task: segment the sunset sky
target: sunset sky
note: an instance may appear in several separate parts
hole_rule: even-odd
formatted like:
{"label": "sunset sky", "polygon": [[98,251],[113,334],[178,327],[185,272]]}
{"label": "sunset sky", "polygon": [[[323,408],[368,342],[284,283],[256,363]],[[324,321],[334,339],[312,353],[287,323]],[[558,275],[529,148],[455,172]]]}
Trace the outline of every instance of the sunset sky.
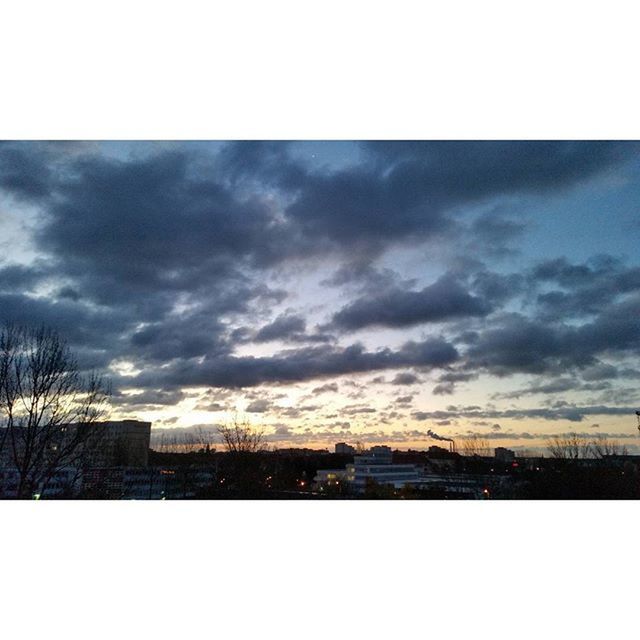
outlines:
{"label": "sunset sky", "polygon": [[640,404],[640,259],[640,146],[630,142],[380,142],[6,142],[0,144],[0,321],[53,326],[69,341],[83,368],[104,370],[113,384],[112,417],[153,420],[154,430],[224,423],[236,413],[265,428],[270,445],[332,447],[335,442],[383,443],[402,448],[431,446],[427,429],[457,440],[476,432],[496,445],[539,451],[548,435],[574,432],[618,438],[631,451],[640,451],[635,411]]}

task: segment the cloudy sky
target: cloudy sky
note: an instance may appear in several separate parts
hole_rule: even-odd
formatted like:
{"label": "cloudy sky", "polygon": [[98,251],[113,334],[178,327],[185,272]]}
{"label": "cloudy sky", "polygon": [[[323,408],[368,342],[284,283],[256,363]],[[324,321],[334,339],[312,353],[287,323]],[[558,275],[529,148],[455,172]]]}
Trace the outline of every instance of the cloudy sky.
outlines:
{"label": "cloudy sky", "polygon": [[152,420],[156,429],[223,423],[237,412],[265,428],[273,445],[329,446],[338,441],[382,442],[402,447],[428,447],[427,429],[455,439],[476,432],[498,444],[536,450],[549,434],[572,432],[614,435],[634,451],[637,434],[634,411],[640,403],[640,260],[640,148],[632,142],[307,142],[7,142],[0,144],[0,320],[53,326],[70,342],[84,368],[105,370],[113,383],[112,415]]}

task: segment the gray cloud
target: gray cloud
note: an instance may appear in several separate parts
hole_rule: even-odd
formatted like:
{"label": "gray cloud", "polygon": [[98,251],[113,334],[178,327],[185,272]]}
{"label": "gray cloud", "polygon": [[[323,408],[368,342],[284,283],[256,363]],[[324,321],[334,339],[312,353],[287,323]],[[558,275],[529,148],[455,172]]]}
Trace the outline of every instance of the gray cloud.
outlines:
{"label": "gray cloud", "polygon": [[334,382],[332,383],[327,383],[314,388],[311,393],[317,395],[329,392],[338,393],[338,384]]}
{"label": "gray cloud", "polygon": [[404,327],[421,323],[436,322],[463,317],[487,315],[491,310],[490,304],[470,294],[451,275],[445,275],[431,285],[419,291],[409,291],[394,289],[383,292],[377,296],[369,296],[358,299],[343,308],[333,316],[332,325],[343,330],[352,331],[366,327],[378,325],[393,327]]}
{"label": "gray cloud", "polygon": [[412,373],[408,372],[401,372],[396,374],[390,384],[397,385],[412,385],[421,382],[418,376]]}
{"label": "gray cloud", "polygon": [[160,386],[164,388],[179,386],[206,386],[249,387],[271,382],[292,382],[339,375],[410,366],[432,369],[451,364],[458,359],[458,353],[452,345],[443,339],[437,338],[419,342],[409,341],[395,352],[387,348],[376,351],[366,351],[362,345],[356,344],[344,348],[332,347],[310,347],[285,351],[270,357],[259,357],[249,356],[239,357],[222,355],[199,362],[189,361],[176,361],[154,372],[145,371],[135,378],[126,380],[134,386]]}
{"label": "gray cloud", "polygon": [[[640,352],[640,269],[611,256],[595,256],[581,264],[562,256],[506,274],[465,255],[448,256],[439,266],[448,273],[425,288],[381,259],[385,251],[447,244],[462,254],[474,245],[486,260],[506,253],[528,228],[516,209],[503,205],[524,194],[536,198],[557,193],[607,171],[623,167],[639,150],[634,142],[437,142],[363,142],[360,161],[343,169],[313,166],[292,156],[292,144],[273,142],[226,143],[217,155],[203,153],[187,142],[155,147],[149,153],[115,157],[97,151],[91,144],[8,142],[0,145],[0,188],[10,207],[17,203],[37,210],[38,224],[31,239],[41,257],[30,265],[0,265],[0,320],[48,325],[60,331],[72,344],[84,366],[104,368],[112,361],[129,360],[143,372],[136,378],[114,376],[117,385],[144,390],[136,399],[140,406],[170,406],[171,394],[186,386],[245,387],[329,378],[333,376],[409,368],[420,372],[442,369],[433,392],[451,394],[457,384],[486,373],[503,377],[528,372],[541,378],[521,393],[558,393],[558,380],[569,390],[597,391],[640,374],[627,363]],[[268,282],[284,282],[302,263],[320,269],[326,285],[339,289],[340,308],[326,311],[337,334],[375,327],[403,329],[437,323],[438,337],[406,338],[400,347],[349,345],[320,330],[307,333],[307,310],[283,314],[279,306],[293,290],[271,289]],[[281,340],[293,347],[268,356],[246,356],[251,341]],[[225,404],[221,397],[201,400],[217,410]],[[540,411],[564,411],[571,420],[576,408],[544,408]],[[334,391],[328,381],[312,393]]]}
{"label": "gray cloud", "polygon": [[342,246],[378,248],[389,241],[430,236],[450,230],[455,224],[445,213],[458,206],[501,195],[525,193],[538,194],[562,189],[629,160],[638,149],[634,143],[606,142],[504,141],[454,142],[448,141],[410,142],[384,141],[364,143],[372,162],[326,175],[308,175],[299,195],[287,211],[289,217],[297,222],[304,231]]}
{"label": "gray cloud", "polygon": [[577,317],[597,314],[606,309],[611,304],[623,296],[640,291],[640,268],[634,267],[630,268],[610,256],[603,255],[594,257],[584,264],[571,264],[564,257],[544,262],[533,269],[530,277],[533,282],[551,284],[561,287],[538,295],[537,302],[545,316],[550,318]]}
{"label": "gray cloud", "polygon": [[586,416],[603,415],[634,415],[635,409],[628,407],[616,407],[603,405],[595,406],[581,406],[568,405],[553,408],[517,409],[500,410],[491,408],[483,409],[479,407],[450,407],[445,411],[416,411],[411,415],[417,421],[432,420],[442,420],[463,418],[496,420],[501,419],[507,419],[524,420],[534,418],[549,420],[565,420],[573,422],[581,422]]}
{"label": "gray cloud", "polygon": [[263,413],[269,411],[271,407],[271,401],[267,399],[256,399],[247,406],[246,411],[250,413]]}
{"label": "gray cloud", "polygon": [[257,342],[265,342],[280,339],[285,339],[294,334],[304,332],[306,327],[306,321],[302,316],[296,315],[281,315],[272,322],[262,327],[257,333],[254,339]]}

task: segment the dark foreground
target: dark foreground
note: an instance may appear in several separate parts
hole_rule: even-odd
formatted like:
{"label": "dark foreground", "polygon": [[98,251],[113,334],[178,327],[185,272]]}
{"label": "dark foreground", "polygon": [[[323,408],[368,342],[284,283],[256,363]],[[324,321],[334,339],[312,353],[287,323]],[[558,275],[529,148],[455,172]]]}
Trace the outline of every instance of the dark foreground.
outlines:
{"label": "dark foreground", "polygon": [[[40,492],[22,498],[49,499],[117,499],[286,500],[413,499],[436,500],[468,499],[545,500],[615,500],[640,498],[640,456],[616,455],[593,459],[518,458],[512,461],[500,462],[493,458],[445,453],[435,456],[420,451],[394,452],[394,463],[415,464],[421,471],[420,483],[386,484],[370,479],[358,488],[343,477],[326,479],[316,476],[319,469],[342,469],[353,461],[353,456],[305,451],[299,454],[290,452],[285,455],[275,452],[234,454],[203,451],[187,453],[161,453],[150,450],[148,464],[143,467],[125,467],[121,466],[59,471]],[[0,470],[0,499],[16,498],[11,472]]]}

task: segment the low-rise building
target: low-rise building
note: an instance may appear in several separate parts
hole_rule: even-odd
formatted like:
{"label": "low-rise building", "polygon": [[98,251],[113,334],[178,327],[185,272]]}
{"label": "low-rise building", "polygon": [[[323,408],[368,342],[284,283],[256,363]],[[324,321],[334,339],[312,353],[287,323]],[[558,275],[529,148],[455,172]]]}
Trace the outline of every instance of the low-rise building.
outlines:
{"label": "low-rise building", "polygon": [[502,447],[496,447],[494,450],[494,456],[497,461],[509,463],[515,461],[515,451]]}
{"label": "low-rise building", "polygon": [[385,485],[391,485],[395,488],[401,488],[409,484],[417,483],[420,477],[420,468],[413,464],[393,464],[392,450],[386,446],[374,446],[364,454],[354,457],[354,463],[348,464],[344,470],[329,469],[318,471],[315,478],[316,483],[320,484],[324,482],[339,481],[346,481],[355,493],[364,493],[368,484],[373,483]]}
{"label": "low-rise building", "polygon": [[338,454],[352,455],[356,453],[356,448],[346,443],[336,443],[335,446],[335,453]]}
{"label": "low-rise building", "polygon": [[318,470],[314,478],[314,482],[320,485],[327,483],[339,482],[343,481],[347,479],[347,470],[343,468],[341,469],[332,469]]}

